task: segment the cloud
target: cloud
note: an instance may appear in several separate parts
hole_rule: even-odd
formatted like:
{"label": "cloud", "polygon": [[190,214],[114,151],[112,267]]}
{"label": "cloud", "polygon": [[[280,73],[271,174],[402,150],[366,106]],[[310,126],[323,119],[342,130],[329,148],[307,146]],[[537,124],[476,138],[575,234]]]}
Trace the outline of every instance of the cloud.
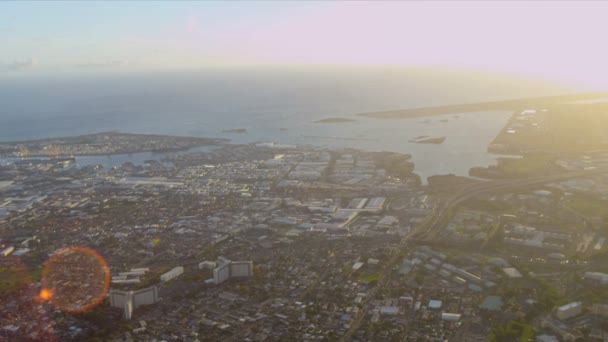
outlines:
{"label": "cloud", "polygon": [[87,63],[78,65],[79,67],[84,68],[110,68],[123,67],[129,65],[129,61],[127,60],[108,60],[110,61],[97,62]]}
{"label": "cloud", "polygon": [[27,69],[31,69],[37,66],[38,62],[34,58],[30,57],[29,59],[25,59],[15,60],[12,62],[0,65],[1,69],[15,70],[15,71]]}

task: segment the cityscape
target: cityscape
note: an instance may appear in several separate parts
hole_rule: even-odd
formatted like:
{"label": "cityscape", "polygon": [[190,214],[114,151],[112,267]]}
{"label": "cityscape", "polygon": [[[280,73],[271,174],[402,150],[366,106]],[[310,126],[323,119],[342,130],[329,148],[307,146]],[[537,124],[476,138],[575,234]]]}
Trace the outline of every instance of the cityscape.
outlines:
{"label": "cityscape", "polygon": [[608,27],[608,2],[594,1],[93,1],[9,1],[0,2],[0,301],[0,342],[264,342],[277,341],[362,342],[393,341],[430,342],[608,342],[608,51],[602,42]]}
{"label": "cityscape", "polygon": [[[579,156],[564,151],[561,157],[538,156],[536,152],[498,164],[485,179],[437,175],[423,185],[408,154],[265,143],[236,144],[214,141],[212,149],[105,169],[100,165],[78,165],[74,159],[55,155],[15,159],[1,166],[2,294],[2,337],[24,336],[33,340],[53,336],[58,340],[107,339],[127,341],[178,340],[419,340],[485,341],[488,336],[535,336],[541,341],[593,339],[602,340],[607,334],[608,313],[606,247],[606,204],[608,200],[608,152],[600,151]],[[543,123],[540,108],[517,111],[496,140],[516,129],[550,131]],[[112,150],[122,133],[99,133],[105,144],[72,145],[71,139],[54,142],[55,150]],[[95,266],[96,258],[60,250],[68,246],[87,246],[101,255],[108,266]],[[32,272],[56,251],[64,259],[56,262],[61,273]],[[157,148],[149,136],[128,135],[134,141],[126,149]],[[18,157],[30,142],[2,144],[5,154]],[[72,315],[101,292],[104,298],[89,311]],[[30,316],[42,313],[45,324],[33,324]],[[181,147],[181,138],[161,138]],[[103,271],[108,272],[109,287],[104,290]],[[159,148],[174,149],[174,145],[159,142]],[[55,297],[43,299],[45,288]]]}

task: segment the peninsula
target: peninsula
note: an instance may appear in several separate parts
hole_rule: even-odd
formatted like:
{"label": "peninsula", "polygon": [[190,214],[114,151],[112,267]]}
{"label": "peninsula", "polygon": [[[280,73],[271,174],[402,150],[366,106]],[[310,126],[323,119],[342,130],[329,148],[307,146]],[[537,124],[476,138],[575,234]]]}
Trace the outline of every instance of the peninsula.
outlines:
{"label": "peninsula", "polygon": [[599,99],[608,97],[608,92],[593,92],[591,93],[585,93],[565,95],[540,97],[514,99],[497,101],[447,105],[443,106],[422,107],[390,111],[372,112],[357,114],[360,116],[385,119],[400,119],[433,116],[449,114],[483,111],[508,110],[522,110],[529,108],[547,107],[570,102],[588,100]]}
{"label": "peninsula", "polygon": [[5,157],[51,157],[119,154],[143,152],[161,152],[187,150],[194,147],[219,144],[229,141],[225,139],[170,136],[163,135],[141,134],[114,132],[97,133],[77,136],[13,142],[0,142],[0,156]]}

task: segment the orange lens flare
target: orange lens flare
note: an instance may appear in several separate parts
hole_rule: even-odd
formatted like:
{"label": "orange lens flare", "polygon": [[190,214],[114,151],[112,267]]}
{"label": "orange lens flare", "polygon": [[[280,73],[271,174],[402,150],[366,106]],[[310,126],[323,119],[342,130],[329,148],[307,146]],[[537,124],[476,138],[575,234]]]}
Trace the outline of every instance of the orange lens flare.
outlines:
{"label": "orange lens flare", "polygon": [[63,311],[75,313],[86,312],[99,304],[107,293],[110,281],[110,271],[105,260],[95,251],[87,247],[75,246],[61,249],[55,252],[45,264],[42,273],[42,289],[39,295],[40,299],[47,301]]}
{"label": "orange lens flare", "polygon": [[45,301],[49,301],[51,299],[52,295],[52,294],[51,290],[44,288],[42,288],[39,294],[39,298]]}

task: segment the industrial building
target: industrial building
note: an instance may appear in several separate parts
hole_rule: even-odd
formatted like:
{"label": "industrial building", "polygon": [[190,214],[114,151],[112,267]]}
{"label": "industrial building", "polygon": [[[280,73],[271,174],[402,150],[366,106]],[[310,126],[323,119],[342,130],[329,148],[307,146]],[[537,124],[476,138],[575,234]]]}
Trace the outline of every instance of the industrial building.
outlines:
{"label": "industrial building", "polygon": [[363,209],[368,200],[368,198],[355,198],[351,200],[348,205],[347,208],[352,209]]}
{"label": "industrial building", "polygon": [[386,198],[384,197],[375,197],[377,198],[372,198],[367,204],[364,209],[367,211],[377,212],[381,211],[386,200]]}

